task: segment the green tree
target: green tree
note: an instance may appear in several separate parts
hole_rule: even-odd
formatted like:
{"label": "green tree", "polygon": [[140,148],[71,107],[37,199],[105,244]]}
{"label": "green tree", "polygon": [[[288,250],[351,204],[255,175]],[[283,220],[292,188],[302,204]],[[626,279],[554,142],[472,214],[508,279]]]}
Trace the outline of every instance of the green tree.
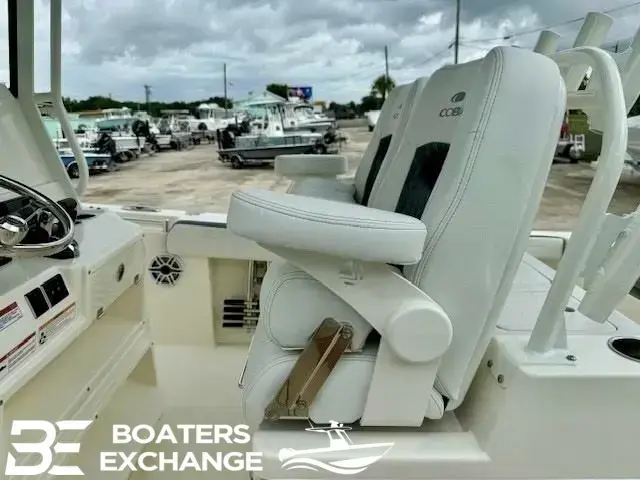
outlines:
{"label": "green tree", "polygon": [[367,95],[361,99],[361,102],[357,110],[360,115],[364,115],[367,111],[378,110],[381,108],[383,100],[380,97],[372,95]]}
{"label": "green tree", "polygon": [[[63,102],[68,112],[77,112],[115,108],[127,107],[134,111],[140,109],[147,110],[147,106],[143,102],[121,101],[103,96],[92,96],[85,99],[74,99],[67,97],[63,97]],[[222,97],[215,96],[210,98],[189,102],[178,101],[170,102],[165,102],[151,101],[148,109],[148,113],[153,116],[160,116],[161,110],[188,110],[195,114],[198,106],[203,103],[215,103],[224,108],[226,100]],[[231,109],[233,105],[232,99],[227,99],[226,104],[226,108]]]}
{"label": "green tree", "polygon": [[289,98],[288,97],[288,86],[285,84],[277,84],[273,83],[268,85],[267,84],[266,90],[285,99]]}
{"label": "green tree", "polygon": [[387,95],[396,85],[394,80],[389,76],[385,75],[381,75],[373,81],[371,89],[372,95],[381,97],[384,102]]}

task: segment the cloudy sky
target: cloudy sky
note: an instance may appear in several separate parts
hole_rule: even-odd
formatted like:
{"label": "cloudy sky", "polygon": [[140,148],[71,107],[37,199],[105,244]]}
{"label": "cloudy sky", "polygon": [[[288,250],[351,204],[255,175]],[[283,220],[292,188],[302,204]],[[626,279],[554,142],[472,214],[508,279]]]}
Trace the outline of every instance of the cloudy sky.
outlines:
{"label": "cloudy sky", "polygon": [[[159,100],[193,100],[223,94],[223,63],[227,64],[230,97],[245,97],[249,91],[259,91],[270,82],[313,86],[315,99],[340,102],[359,99],[368,92],[373,78],[384,72],[384,44],[389,46],[390,75],[400,84],[426,74],[453,60],[453,49],[446,50],[454,36],[455,0],[63,0],[63,85],[64,95],[79,98],[97,94],[111,95],[115,98],[144,101],[144,84],[152,85],[152,97]],[[461,60],[476,58],[493,45],[514,43],[523,47],[532,47],[539,33],[519,35],[507,41],[497,38],[561,23],[582,16],[589,11],[600,11],[635,4],[639,5],[612,12],[615,21],[609,35],[610,41],[632,37],[640,24],[640,3],[629,0],[462,0]],[[48,87],[48,0],[38,0],[36,66],[40,89]],[[1,0],[0,81],[8,79],[6,12],[6,0]],[[574,22],[553,29],[571,44],[582,22]]]}

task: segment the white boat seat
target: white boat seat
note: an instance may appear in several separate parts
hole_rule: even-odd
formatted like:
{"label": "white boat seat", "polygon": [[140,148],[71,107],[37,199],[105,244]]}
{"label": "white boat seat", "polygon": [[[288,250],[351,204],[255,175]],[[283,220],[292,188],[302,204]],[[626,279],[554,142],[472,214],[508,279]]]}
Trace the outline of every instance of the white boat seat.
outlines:
{"label": "white boat seat", "polygon": [[[417,426],[426,419],[437,419],[461,403],[492,335],[526,247],[529,233],[545,186],[565,108],[565,88],[557,66],[550,58],[517,48],[496,47],[482,60],[438,70],[424,87],[432,92],[414,110],[397,155],[410,161],[390,162],[367,207],[260,190],[234,192],[228,212],[228,229],[257,243],[284,259],[272,262],[261,287],[259,320],[243,377],[243,400],[247,421],[254,425],[266,416],[307,416],[315,422],[359,423],[370,426]],[[456,116],[441,115],[440,93],[451,88],[444,78],[466,82],[464,112]],[[286,395],[286,413],[273,414],[282,395]],[[300,388],[303,381],[313,386],[309,395]],[[291,405],[299,393],[303,403]],[[310,367],[322,364],[319,374]],[[327,353],[329,360],[320,358],[319,352]]]}
{"label": "white boat seat", "polygon": [[280,156],[276,158],[274,169],[277,175],[294,179],[287,193],[322,198],[350,203],[360,203],[366,205],[381,167],[386,158],[393,158],[399,146],[399,141],[406,126],[416,98],[426,83],[426,79],[419,79],[412,83],[398,86],[392,90],[384,103],[372,137],[364,153],[353,178],[349,179],[335,178],[346,173],[348,168],[346,158],[340,156],[312,155]]}

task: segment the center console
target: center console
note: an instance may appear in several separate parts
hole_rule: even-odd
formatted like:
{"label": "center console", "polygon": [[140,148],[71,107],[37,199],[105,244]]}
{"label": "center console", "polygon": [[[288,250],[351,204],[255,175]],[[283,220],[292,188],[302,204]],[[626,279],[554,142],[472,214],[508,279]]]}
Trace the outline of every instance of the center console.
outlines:
{"label": "center console", "polygon": [[[83,448],[80,460],[73,454],[73,461],[79,464],[87,476],[98,467],[96,452],[109,449],[109,426],[115,423],[155,423],[161,413],[149,332],[145,316],[142,286],[145,268],[142,228],[112,213],[95,209],[75,215],[75,244],[71,255],[34,258],[14,258],[0,263],[0,405],[3,411],[0,435],[9,435],[13,420],[94,420],[88,431],[76,434],[83,437]],[[40,461],[37,454],[14,454],[19,465],[37,465]],[[0,470],[4,472],[7,450],[0,444]],[[67,453],[58,453],[54,464],[64,464]],[[67,432],[64,441],[71,441]]]}

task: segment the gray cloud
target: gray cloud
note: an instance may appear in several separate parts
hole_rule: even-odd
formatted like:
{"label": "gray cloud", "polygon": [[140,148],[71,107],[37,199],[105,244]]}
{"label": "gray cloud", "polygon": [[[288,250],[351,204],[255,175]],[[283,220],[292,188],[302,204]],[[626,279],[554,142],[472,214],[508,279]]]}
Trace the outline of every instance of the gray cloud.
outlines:
{"label": "gray cloud", "polygon": [[[143,99],[143,83],[152,84],[154,97],[161,100],[202,98],[222,94],[222,66],[226,61],[230,83],[229,95],[237,98],[261,89],[269,82],[313,85],[318,99],[343,101],[357,99],[368,92],[372,79],[384,71],[383,48],[389,46],[391,74],[398,81],[407,81],[419,75],[428,75],[437,67],[452,60],[452,51],[447,49],[453,38],[455,7],[453,0],[316,0],[312,3],[293,0],[109,0],[64,0],[64,94],[77,97],[111,93],[115,98]],[[514,44],[530,48],[538,34],[520,35],[511,40],[499,40],[504,36],[570,20],[592,10],[600,11],[628,4],[630,0],[463,0],[461,56],[463,60],[477,57],[496,44]],[[612,13],[616,20],[608,38],[617,39],[631,37],[640,23],[640,6]],[[39,71],[46,71],[48,29],[44,1],[37,9],[39,41],[36,54],[36,65]],[[554,29],[570,44],[580,26],[578,22]],[[0,33],[6,43],[6,9],[4,5]],[[2,77],[7,77],[6,64],[0,71]]]}

